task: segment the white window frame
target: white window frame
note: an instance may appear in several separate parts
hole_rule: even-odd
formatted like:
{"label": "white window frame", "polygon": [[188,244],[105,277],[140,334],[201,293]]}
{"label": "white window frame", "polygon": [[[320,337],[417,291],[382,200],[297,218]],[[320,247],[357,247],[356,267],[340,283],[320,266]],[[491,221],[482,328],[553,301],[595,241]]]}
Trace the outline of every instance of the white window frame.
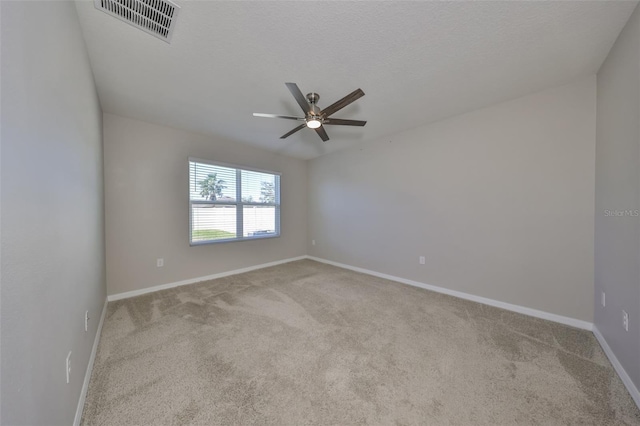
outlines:
{"label": "white window frame", "polygon": [[[279,172],[264,170],[222,162],[212,161],[194,157],[189,157],[187,161],[189,186],[189,240],[190,246],[196,246],[231,242],[262,239],[275,238],[280,237],[280,222],[281,204],[280,187],[282,174]],[[191,200],[191,179],[190,162],[201,163],[216,166],[231,168],[236,170],[236,201],[232,201]],[[198,241],[193,241],[193,204],[225,205],[236,206],[236,233],[237,237],[232,238]],[[275,203],[251,202],[246,202],[242,201],[242,186],[241,177],[242,171],[250,171],[270,174],[276,176],[275,195]],[[270,206],[275,207],[276,211],[275,218],[275,233],[271,234],[243,237],[243,218],[244,206]]]}

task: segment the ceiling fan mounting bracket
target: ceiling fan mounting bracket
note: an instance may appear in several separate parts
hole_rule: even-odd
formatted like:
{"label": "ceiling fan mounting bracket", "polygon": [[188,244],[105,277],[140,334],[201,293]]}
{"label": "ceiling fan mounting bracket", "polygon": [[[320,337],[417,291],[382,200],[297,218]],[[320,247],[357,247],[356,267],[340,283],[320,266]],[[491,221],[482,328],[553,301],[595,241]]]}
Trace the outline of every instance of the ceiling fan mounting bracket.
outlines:
{"label": "ceiling fan mounting bracket", "polygon": [[306,95],[306,98],[310,104],[315,105],[318,101],[320,99],[320,95],[316,93],[312,92]]}

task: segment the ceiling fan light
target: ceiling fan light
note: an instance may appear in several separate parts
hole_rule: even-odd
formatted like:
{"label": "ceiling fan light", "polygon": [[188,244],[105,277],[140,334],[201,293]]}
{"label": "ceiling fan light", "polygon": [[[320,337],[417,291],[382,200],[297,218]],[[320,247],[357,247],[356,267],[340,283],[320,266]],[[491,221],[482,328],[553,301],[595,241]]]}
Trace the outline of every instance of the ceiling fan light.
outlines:
{"label": "ceiling fan light", "polygon": [[322,123],[317,119],[313,118],[309,119],[306,122],[307,127],[312,128],[310,129],[315,129],[320,127]]}

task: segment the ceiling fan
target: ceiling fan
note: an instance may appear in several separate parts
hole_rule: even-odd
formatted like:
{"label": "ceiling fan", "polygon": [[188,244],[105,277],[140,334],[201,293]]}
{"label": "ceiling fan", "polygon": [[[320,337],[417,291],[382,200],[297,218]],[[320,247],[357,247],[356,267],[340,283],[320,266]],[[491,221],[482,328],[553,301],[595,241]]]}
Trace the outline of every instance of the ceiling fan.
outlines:
{"label": "ceiling fan", "polygon": [[301,121],[305,122],[279,138],[284,139],[291,135],[306,127],[313,128],[323,141],[328,141],[329,137],[324,129],[323,125],[335,125],[364,126],[367,121],[330,118],[331,115],[355,101],[364,95],[364,92],[359,88],[341,99],[322,110],[316,105],[320,97],[317,93],[308,93],[305,98],[296,83],[285,83],[287,87],[306,115],[303,117],[258,113],[253,113],[255,117],[280,118]]}

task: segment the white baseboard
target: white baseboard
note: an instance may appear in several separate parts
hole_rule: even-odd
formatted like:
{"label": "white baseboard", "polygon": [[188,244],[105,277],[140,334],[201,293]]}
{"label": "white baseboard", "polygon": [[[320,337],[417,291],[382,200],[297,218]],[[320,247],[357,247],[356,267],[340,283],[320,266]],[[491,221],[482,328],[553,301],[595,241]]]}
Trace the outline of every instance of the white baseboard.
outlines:
{"label": "white baseboard", "polygon": [[82,419],[83,410],[87,393],[95,359],[103,325],[107,310],[108,299],[105,301],[95,336],[93,345],[86,371],[84,380],[73,424],[75,426],[79,426]]}
{"label": "white baseboard", "polygon": [[627,373],[615,355],[604,337],[594,324],[593,333],[619,376],[635,402],[640,409],[640,392]]}
{"label": "white baseboard", "polygon": [[441,287],[431,285],[370,270],[340,263],[312,256],[306,256],[309,259],[339,267],[374,276],[437,292],[472,301],[535,317],[590,331],[593,331],[593,324],[589,322],[534,309],[495,300]]}
{"label": "white baseboard", "polygon": [[290,258],[272,262],[261,264],[239,269],[219,273],[201,277],[194,278],[176,282],[159,285],[142,289],[119,293],[107,296],[108,301],[114,301],[138,296],[158,291],[185,285],[193,284],[199,282],[205,281],[243,273],[291,262],[308,258],[307,256],[297,256],[299,257]]}

